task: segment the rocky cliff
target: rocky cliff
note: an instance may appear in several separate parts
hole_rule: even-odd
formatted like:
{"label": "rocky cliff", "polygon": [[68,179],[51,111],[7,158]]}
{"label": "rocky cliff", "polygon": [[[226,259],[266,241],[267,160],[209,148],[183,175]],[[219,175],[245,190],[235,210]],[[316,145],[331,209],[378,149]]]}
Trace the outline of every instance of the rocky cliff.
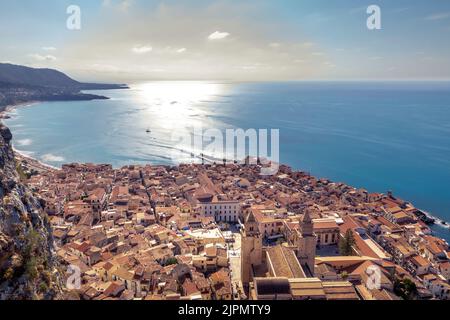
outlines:
{"label": "rocky cliff", "polygon": [[43,213],[39,201],[27,188],[20,179],[11,144],[12,135],[8,128],[0,124],[0,300],[11,299],[58,299],[61,295],[61,284],[57,261],[55,256],[51,231],[47,216]]}

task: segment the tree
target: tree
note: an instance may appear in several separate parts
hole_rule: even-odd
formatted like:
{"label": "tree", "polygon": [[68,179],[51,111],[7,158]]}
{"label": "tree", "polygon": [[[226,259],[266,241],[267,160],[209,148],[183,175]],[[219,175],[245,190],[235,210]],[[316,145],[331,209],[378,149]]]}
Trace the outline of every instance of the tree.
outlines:
{"label": "tree", "polygon": [[355,240],[352,229],[348,229],[345,234],[343,238],[340,239],[339,246],[339,250],[341,255],[345,256],[349,256],[353,255],[353,246],[355,246]]}
{"label": "tree", "polygon": [[343,271],[340,275],[341,275],[342,280],[347,281],[347,280],[349,276],[347,271]]}
{"label": "tree", "polygon": [[164,263],[165,266],[174,265],[178,264],[178,260],[174,257],[170,258]]}
{"label": "tree", "polygon": [[394,293],[399,296],[405,300],[412,300],[416,299],[417,295],[417,287],[415,283],[411,280],[407,278],[401,280],[397,278],[394,283]]}
{"label": "tree", "polygon": [[32,229],[26,236],[26,243],[22,251],[22,258],[25,263],[24,266],[24,272],[29,278],[33,280],[37,278],[39,274],[38,267],[40,264],[39,258],[40,256],[39,252],[40,236],[38,232]]}

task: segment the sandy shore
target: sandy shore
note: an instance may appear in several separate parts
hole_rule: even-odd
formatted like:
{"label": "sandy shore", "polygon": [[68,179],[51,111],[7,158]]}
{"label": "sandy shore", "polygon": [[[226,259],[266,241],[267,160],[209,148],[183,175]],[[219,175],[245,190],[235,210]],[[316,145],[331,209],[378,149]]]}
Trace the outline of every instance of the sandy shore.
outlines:
{"label": "sandy shore", "polygon": [[61,169],[44,163],[30,156],[25,154],[14,148],[13,149],[15,156],[15,158],[25,165],[28,169],[34,170],[40,173],[47,172],[57,171]]}
{"label": "sandy shore", "polygon": [[7,118],[7,113],[19,107],[31,106],[37,103],[39,103],[39,101],[28,101],[30,102],[25,102],[12,105],[8,105],[0,108],[0,119],[4,119]]}

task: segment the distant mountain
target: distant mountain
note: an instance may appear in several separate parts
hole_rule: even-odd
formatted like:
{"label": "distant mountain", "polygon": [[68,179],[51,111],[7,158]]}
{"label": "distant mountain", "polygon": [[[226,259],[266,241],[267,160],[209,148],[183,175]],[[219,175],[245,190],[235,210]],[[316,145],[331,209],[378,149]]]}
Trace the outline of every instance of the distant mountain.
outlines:
{"label": "distant mountain", "polygon": [[17,65],[0,63],[0,113],[6,106],[35,101],[61,101],[84,100],[107,99],[107,97],[92,94],[80,93],[83,90],[127,89],[127,85],[112,84],[81,83],[71,78],[65,74],[56,70],[50,69],[38,69]]}
{"label": "distant mountain", "polygon": [[75,80],[63,73],[59,71],[51,69],[38,69],[17,65],[0,63],[0,85],[9,85],[32,86],[50,88],[82,90],[93,90],[116,89],[126,88],[126,85],[108,84],[104,84],[82,83]]}

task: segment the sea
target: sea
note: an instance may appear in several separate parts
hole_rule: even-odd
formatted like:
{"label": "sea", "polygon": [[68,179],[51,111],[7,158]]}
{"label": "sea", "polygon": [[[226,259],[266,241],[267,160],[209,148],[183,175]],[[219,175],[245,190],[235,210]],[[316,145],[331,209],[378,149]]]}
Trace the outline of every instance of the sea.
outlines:
{"label": "sea", "polygon": [[[450,222],[450,82],[417,81],[403,82],[328,82],[324,81],[302,82],[196,82],[166,81],[141,83],[130,86],[130,90],[111,90],[89,92],[109,96],[110,100],[63,102],[43,102],[13,109],[8,113],[12,117],[4,122],[12,129],[16,149],[45,163],[58,167],[65,163],[78,162],[109,163],[116,167],[132,164],[175,164],[198,159],[199,149],[191,150],[182,137],[196,137],[195,131],[224,132],[228,129],[237,129],[262,131],[279,129],[279,162],[314,175],[374,192],[391,192],[441,220]],[[440,222],[432,228],[435,234],[450,241],[450,229]],[[210,147],[211,154],[218,151]]]}

